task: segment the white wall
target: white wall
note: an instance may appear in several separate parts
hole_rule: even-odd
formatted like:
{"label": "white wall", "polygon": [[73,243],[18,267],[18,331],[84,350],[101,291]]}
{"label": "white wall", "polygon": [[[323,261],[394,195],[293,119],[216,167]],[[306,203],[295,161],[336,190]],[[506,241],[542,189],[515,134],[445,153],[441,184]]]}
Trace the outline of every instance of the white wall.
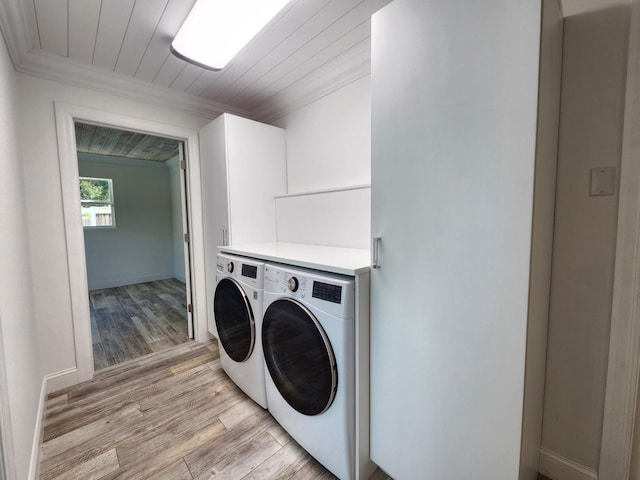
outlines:
{"label": "white wall", "polygon": [[297,193],[329,188],[366,184],[370,183],[371,173],[371,108],[370,77],[367,76],[340,89],[278,120],[275,124],[286,129],[288,193]]}
{"label": "white wall", "polygon": [[28,217],[29,226],[32,232],[30,253],[33,267],[33,289],[31,295],[38,320],[41,363],[44,373],[62,372],[76,367],[76,359],[68,266],[60,174],[54,110],[54,101],[59,101],[136,118],[178,126],[195,132],[208,120],[191,114],[113,96],[97,91],[80,88],[26,75],[18,74],[18,88],[21,98],[19,130],[26,133],[21,142],[22,159],[25,172],[28,210],[34,211],[46,205],[48,214],[45,218]]}
{"label": "white wall", "polygon": [[163,279],[172,277],[173,266],[172,209],[169,170],[165,164],[151,161],[123,159],[112,157],[78,153],[79,175],[112,179],[115,208],[115,228],[85,229],[84,234],[88,284],[90,290],[94,290]]}
{"label": "white wall", "polygon": [[[5,47],[4,41],[0,39],[0,150],[2,154],[0,162],[0,250],[0,397],[3,445],[8,455],[7,472],[9,480],[27,479],[33,442],[39,439],[35,430],[36,420],[39,416],[38,406],[42,380],[38,344],[38,328],[33,302],[34,287],[31,276],[26,196],[23,184],[23,165],[25,157],[20,153],[18,139],[22,132],[17,125],[19,91],[14,71]],[[54,178],[41,187],[58,190],[57,180]]]}
{"label": "white wall", "polygon": [[322,192],[323,190],[368,185],[371,178],[371,101],[370,76],[366,76],[278,120],[276,124],[286,129],[287,151],[287,192],[295,196],[276,199],[278,241],[330,245],[354,248],[368,248],[370,235],[370,188],[333,192]]}
{"label": "white wall", "polygon": [[171,205],[172,243],[173,258],[172,269],[172,274],[174,278],[184,282],[186,281],[185,273],[184,242],[181,191],[181,186],[182,178],[179,166],[179,157],[177,156],[166,162],[169,172],[169,177]]}
{"label": "white wall", "polygon": [[618,7],[565,18],[557,197],[550,311],[543,433],[543,447],[557,458],[542,458],[541,470],[557,480],[558,458],[565,458],[595,474],[599,462],[608,356],[618,204],[618,181],[615,187],[615,194],[608,196],[589,196],[590,168],[611,166],[620,167],[629,20],[629,7]]}
{"label": "white wall", "polygon": [[308,194],[276,197],[276,216],[278,241],[284,242],[336,246],[340,247],[365,249],[369,247],[370,242],[371,206],[371,190],[369,186],[360,188],[325,191]]}

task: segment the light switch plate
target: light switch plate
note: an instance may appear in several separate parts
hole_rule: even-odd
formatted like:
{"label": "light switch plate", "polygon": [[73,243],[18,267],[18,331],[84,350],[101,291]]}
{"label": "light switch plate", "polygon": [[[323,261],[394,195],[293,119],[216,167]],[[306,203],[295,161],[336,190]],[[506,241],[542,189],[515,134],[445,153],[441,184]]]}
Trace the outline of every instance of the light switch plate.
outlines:
{"label": "light switch plate", "polygon": [[615,167],[599,167],[591,169],[590,188],[590,195],[594,196],[613,195],[615,187]]}

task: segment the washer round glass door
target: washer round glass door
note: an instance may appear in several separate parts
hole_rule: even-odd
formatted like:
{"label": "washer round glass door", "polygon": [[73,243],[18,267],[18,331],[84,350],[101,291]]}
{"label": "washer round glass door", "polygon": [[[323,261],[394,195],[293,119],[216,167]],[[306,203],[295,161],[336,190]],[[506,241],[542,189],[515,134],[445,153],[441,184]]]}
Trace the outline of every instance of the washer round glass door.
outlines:
{"label": "washer round glass door", "polygon": [[255,345],[256,336],[254,316],[248,299],[241,286],[234,280],[230,278],[224,278],[219,281],[214,294],[214,314],[219,340],[224,350],[230,358],[237,362],[243,362],[249,358]]}
{"label": "washer round glass door", "polygon": [[307,415],[318,415],[327,410],[333,401],[337,390],[338,380],[335,357],[329,340],[322,327],[313,314],[305,306],[294,300],[283,298],[275,301],[268,307],[263,318],[262,331],[262,339],[265,362],[274,384],[288,404],[300,413]]}

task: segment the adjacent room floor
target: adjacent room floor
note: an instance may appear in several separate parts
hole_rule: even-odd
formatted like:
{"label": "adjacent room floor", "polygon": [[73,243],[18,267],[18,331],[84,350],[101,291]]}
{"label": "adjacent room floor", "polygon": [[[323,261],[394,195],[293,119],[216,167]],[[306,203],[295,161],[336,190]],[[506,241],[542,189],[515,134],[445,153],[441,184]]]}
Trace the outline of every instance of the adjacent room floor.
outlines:
{"label": "adjacent room floor", "polygon": [[[156,480],[195,479],[263,480],[274,479],[332,479],[336,478],[305,452],[277,423],[274,419],[233,384],[220,366],[217,343],[202,344],[190,340],[182,345],[99,371],[93,380],[49,395],[46,406],[44,441],[42,448],[40,479],[152,479]],[[377,480],[390,479],[379,471],[373,478]]]}
{"label": "adjacent room floor", "polygon": [[186,306],[186,291],[185,284],[175,279],[157,281],[91,291],[89,292],[94,361],[94,369],[97,370],[181,344],[188,340],[188,332]]}

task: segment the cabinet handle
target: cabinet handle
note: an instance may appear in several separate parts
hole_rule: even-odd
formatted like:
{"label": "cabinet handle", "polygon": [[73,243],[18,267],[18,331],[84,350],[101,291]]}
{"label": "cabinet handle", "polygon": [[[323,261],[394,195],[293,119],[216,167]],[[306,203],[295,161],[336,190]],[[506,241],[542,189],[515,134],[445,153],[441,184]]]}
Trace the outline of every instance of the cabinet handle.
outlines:
{"label": "cabinet handle", "polygon": [[374,237],[372,240],[372,268],[377,269],[381,268],[380,267],[379,257],[380,251],[381,237]]}
{"label": "cabinet handle", "polygon": [[224,229],[222,230],[223,238],[223,246],[228,246],[229,244],[229,240],[228,229]]}

